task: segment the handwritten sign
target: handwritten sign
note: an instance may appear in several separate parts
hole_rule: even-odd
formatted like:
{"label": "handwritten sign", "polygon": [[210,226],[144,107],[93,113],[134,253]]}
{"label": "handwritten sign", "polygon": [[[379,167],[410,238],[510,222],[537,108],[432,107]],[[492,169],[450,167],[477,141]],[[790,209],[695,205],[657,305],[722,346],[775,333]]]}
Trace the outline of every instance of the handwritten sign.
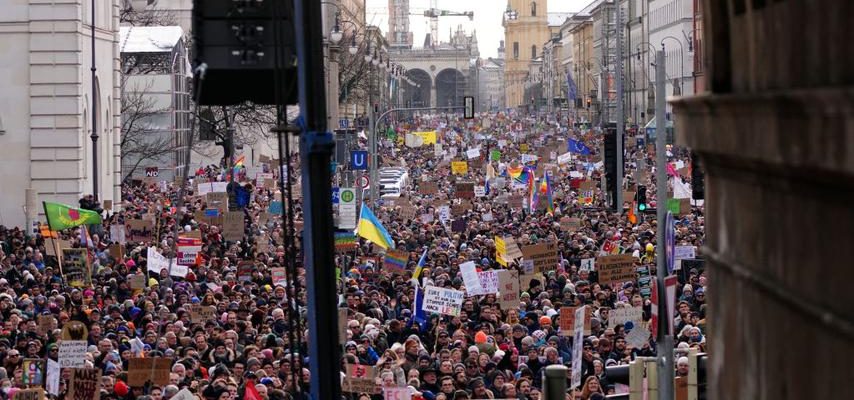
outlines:
{"label": "handwritten sign", "polygon": [[576,307],[571,307],[565,306],[560,308],[559,325],[559,336],[571,336],[574,334],[575,322],[575,315]]}
{"label": "handwritten sign", "polygon": [[169,384],[169,376],[173,359],[160,357],[153,358],[132,358],[129,360],[128,381],[128,385],[132,387],[143,387],[149,381],[156,385],[165,385]]}
{"label": "handwritten sign", "polygon": [[284,267],[272,267],[271,270],[273,285],[278,287],[279,285],[284,286],[286,285],[286,272]]}
{"label": "handwritten sign", "polygon": [[227,212],[223,214],[223,225],[222,234],[224,239],[228,241],[238,241],[243,239],[244,235],[244,213],[240,211],[233,212]]}
{"label": "handwritten sign", "polygon": [[460,182],[455,185],[455,192],[456,198],[467,199],[471,199],[475,197],[475,186],[474,182]]}
{"label": "handwritten sign", "polygon": [[357,393],[380,394],[381,388],[377,386],[375,378],[376,378],[376,372],[374,367],[363,365],[357,365],[347,364],[347,373],[343,380],[342,387],[343,392]]}
{"label": "handwritten sign", "polygon": [[461,291],[451,289],[447,289],[429,285],[424,288],[425,296],[422,307],[422,311],[433,312],[446,315],[458,316],[460,312],[465,293]]}
{"label": "handwritten sign", "polygon": [[595,270],[595,259],[593,258],[585,258],[580,261],[580,266],[579,271],[587,272],[591,272]]}
{"label": "handwritten sign", "polygon": [[130,285],[131,289],[144,289],[146,286],[146,279],[145,275],[133,275],[129,280]]}
{"label": "handwritten sign", "polygon": [[571,232],[579,230],[581,227],[581,220],[578,218],[566,217],[562,217],[559,222],[561,231],[567,231]]}
{"label": "handwritten sign", "polygon": [[519,275],[518,271],[512,270],[503,270],[498,271],[499,289],[499,303],[502,310],[515,309],[519,307],[520,301],[520,288]]}
{"label": "handwritten sign", "polygon": [[131,241],[141,243],[148,242],[152,240],[154,236],[154,222],[149,220],[128,220],[126,227],[127,236],[129,236]]}
{"label": "handwritten sign", "polygon": [[16,391],[12,400],[44,400],[45,396],[44,388],[40,388],[23,389]]}
{"label": "handwritten sign", "polygon": [[630,321],[636,324],[642,322],[643,312],[642,307],[622,307],[611,310],[609,317],[609,326],[615,326],[619,324],[624,324]]}
{"label": "handwritten sign", "polygon": [[598,268],[600,284],[608,284],[614,287],[618,284],[628,281],[632,281],[635,279],[634,258],[630,255],[608,255],[596,259],[596,265]]}
{"label": "handwritten sign", "polygon": [[539,272],[547,271],[555,268],[559,260],[557,249],[557,243],[552,242],[526,246],[521,249],[523,255],[526,260],[533,260],[534,264],[534,271]]}
{"label": "handwritten sign", "polygon": [[85,367],[86,353],[88,346],[88,342],[84,340],[66,340],[59,342],[58,355],[58,361],[60,364],[61,368],[80,368]]}
{"label": "handwritten sign", "polygon": [[65,398],[69,400],[99,400],[100,396],[100,386],[101,370],[97,368],[88,368],[84,369],[76,368],[71,370],[71,376],[69,381],[68,390]]}
{"label": "handwritten sign", "polygon": [[464,175],[468,174],[468,163],[465,161],[453,161],[452,160],[451,165],[452,174],[457,175]]}
{"label": "handwritten sign", "polygon": [[190,305],[190,318],[192,323],[201,323],[216,319],[216,308],[213,306],[206,306],[198,304]]}
{"label": "handwritten sign", "polygon": [[91,278],[90,271],[86,249],[74,248],[76,249],[62,249],[63,261],[62,271],[65,277],[67,284],[72,287],[87,287],[91,286]]}

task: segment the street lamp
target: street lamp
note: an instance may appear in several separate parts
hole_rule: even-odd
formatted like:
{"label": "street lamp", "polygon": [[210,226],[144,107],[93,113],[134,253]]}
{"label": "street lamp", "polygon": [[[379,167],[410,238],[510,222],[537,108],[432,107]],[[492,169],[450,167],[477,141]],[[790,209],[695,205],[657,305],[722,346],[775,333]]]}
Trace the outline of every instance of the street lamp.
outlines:
{"label": "street lamp", "polygon": [[507,6],[507,7],[504,14],[505,14],[505,18],[509,20],[514,20],[518,19],[518,13],[517,11],[512,9],[510,5],[509,0]]}
{"label": "street lamp", "polygon": [[667,36],[661,39],[661,43],[662,51],[665,51],[665,55],[666,53],[665,45],[664,40],[670,39],[676,41],[679,46],[680,50],[680,67],[681,71],[680,72],[679,91],[680,96],[683,92],[683,83],[685,75],[684,72],[684,49],[682,44],[680,40],[675,37],[671,36]]}

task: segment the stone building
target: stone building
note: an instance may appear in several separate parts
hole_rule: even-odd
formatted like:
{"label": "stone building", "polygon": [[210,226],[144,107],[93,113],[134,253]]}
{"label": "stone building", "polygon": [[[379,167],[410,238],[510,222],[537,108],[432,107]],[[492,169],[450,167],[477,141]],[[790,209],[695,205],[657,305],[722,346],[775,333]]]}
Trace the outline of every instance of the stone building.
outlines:
{"label": "stone building", "polygon": [[[0,224],[8,226],[24,226],[35,220],[41,212],[41,201],[48,200],[75,205],[83,195],[93,193],[93,158],[97,164],[98,196],[102,202],[108,200],[114,201],[114,209],[119,207],[120,191],[120,92],[118,39],[120,0],[57,0],[50,2],[34,0],[12,0],[4,2],[0,20],[0,45],[3,55],[0,65],[0,115],[3,125],[0,138]],[[92,4],[95,4],[95,77],[92,76]],[[98,137],[95,146],[97,157],[93,157],[92,131],[94,127]],[[28,189],[33,189],[28,199]]]}
{"label": "stone building", "polygon": [[504,15],[503,24],[505,31],[505,43],[507,47],[505,61],[505,102],[507,107],[517,107],[527,105],[529,99],[525,99],[524,93],[529,70],[529,65],[532,60],[542,56],[542,46],[550,37],[547,16],[548,0],[508,0],[507,9]]}

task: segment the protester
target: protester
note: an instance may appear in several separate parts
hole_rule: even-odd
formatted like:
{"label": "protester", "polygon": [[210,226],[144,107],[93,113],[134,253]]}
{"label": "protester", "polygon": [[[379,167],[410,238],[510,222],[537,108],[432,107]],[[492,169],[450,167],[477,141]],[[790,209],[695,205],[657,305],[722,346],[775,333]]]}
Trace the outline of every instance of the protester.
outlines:
{"label": "protester", "polygon": [[[632,216],[607,211],[601,187],[601,131],[570,127],[568,115],[531,117],[500,113],[464,120],[454,115],[421,115],[394,122],[380,144],[383,165],[403,165],[414,183],[399,197],[364,201],[389,234],[394,250],[360,237],[352,247],[336,249],[341,307],[344,311],[341,373],[346,399],[381,398],[381,388],[409,387],[414,396],[425,399],[502,398],[539,399],[544,368],[558,363],[572,368],[574,346],[582,346],[580,380],[573,393],[584,400],[625,390],[607,379],[604,368],[661,352],[651,335],[654,303],[649,277],[656,277],[656,215],[636,211],[631,197],[626,200]],[[102,225],[80,226],[27,236],[22,229],[0,227],[0,317],[5,325],[0,335],[0,397],[11,398],[15,388],[22,388],[23,359],[58,360],[58,346],[72,320],[85,324],[86,366],[101,371],[101,399],[171,398],[184,388],[203,399],[292,399],[310,390],[308,341],[327,339],[307,330],[306,274],[301,261],[301,240],[287,241],[289,230],[278,213],[292,211],[294,233],[303,226],[297,156],[282,170],[273,159],[257,160],[251,168],[200,168],[185,182],[136,181],[122,187],[122,202],[106,208],[87,197],[79,203],[89,209],[104,208]],[[709,291],[703,270],[693,264],[679,272],[681,287],[672,317],[680,355],[705,346],[705,300]],[[512,269],[522,279],[509,307],[497,293],[470,295],[463,267],[470,260],[479,273]],[[653,153],[635,140],[628,147],[624,187],[630,192],[645,184],[650,207],[663,206],[655,201]],[[703,246],[703,207],[696,204],[675,216],[675,239],[678,246]],[[581,268],[592,258],[618,254],[628,255],[639,275],[623,282],[601,282],[597,266]],[[554,243],[554,263],[534,268],[519,258],[504,259],[497,246],[512,238],[523,252],[536,244]],[[169,358],[168,379],[139,386],[130,382],[131,358]],[[458,312],[425,312],[422,307],[427,286],[466,292]],[[574,330],[561,329],[561,319],[583,305],[587,311],[582,343],[574,343]],[[691,165],[686,152],[673,148],[667,152],[676,172],[670,174],[674,194],[684,189],[682,165]],[[51,398],[67,394],[69,370],[64,368],[61,375],[46,373]],[[435,145],[406,146],[405,137],[413,132],[435,132]],[[79,274],[65,249],[83,249],[91,274]],[[393,250],[404,253],[402,269],[388,269],[383,256]],[[291,196],[276,185],[282,171],[290,170]],[[232,177],[228,195],[201,195],[210,192]],[[639,318],[615,322],[629,307],[637,307]],[[368,367],[368,383],[354,381],[359,366]],[[640,342],[629,343],[631,330],[649,332]],[[454,161],[467,161],[467,172],[453,175]],[[236,236],[229,216],[238,215]],[[463,194],[469,181],[477,193]]]}

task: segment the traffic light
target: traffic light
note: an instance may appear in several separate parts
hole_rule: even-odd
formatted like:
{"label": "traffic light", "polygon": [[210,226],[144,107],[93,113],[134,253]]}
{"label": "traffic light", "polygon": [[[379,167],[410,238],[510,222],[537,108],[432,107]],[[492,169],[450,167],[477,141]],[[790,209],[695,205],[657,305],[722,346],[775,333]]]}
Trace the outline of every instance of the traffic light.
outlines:
{"label": "traffic light", "polygon": [[589,96],[586,100],[586,105],[588,109],[590,108],[592,103],[592,100]]}
{"label": "traffic light", "polygon": [[636,195],[636,199],[638,207],[638,212],[644,212],[648,208],[647,197],[647,189],[645,185],[638,185]]}
{"label": "traffic light", "polygon": [[698,155],[692,153],[691,166],[691,176],[692,198],[695,200],[699,200],[704,199],[704,173],[700,161],[697,156]]}
{"label": "traffic light", "polygon": [[[276,104],[275,88],[276,50],[280,50],[281,79],[278,83],[282,97],[279,101],[284,104],[296,104],[298,91],[284,89],[293,87],[297,76],[296,67],[293,1],[193,0],[193,64],[195,68],[203,63],[207,65],[203,81],[197,77],[194,81],[201,105],[232,105],[249,101],[258,104]],[[199,83],[203,85],[201,91],[198,87]]]}

